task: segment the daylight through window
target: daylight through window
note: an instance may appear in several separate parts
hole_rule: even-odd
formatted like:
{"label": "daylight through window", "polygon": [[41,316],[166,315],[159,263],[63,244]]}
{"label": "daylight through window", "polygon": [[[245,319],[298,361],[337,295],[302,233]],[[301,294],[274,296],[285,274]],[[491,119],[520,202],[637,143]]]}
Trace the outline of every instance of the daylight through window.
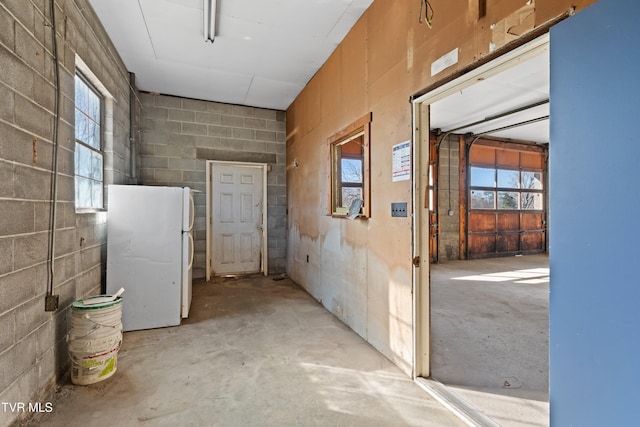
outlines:
{"label": "daylight through window", "polygon": [[331,214],[337,216],[347,215],[351,207],[355,206],[356,200],[362,200],[362,207],[357,214],[362,217],[368,217],[369,195],[368,173],[369,169],[369,126],[371,114],[364,117],[329,139],[330,147],[331,169]]}
{"label": "daylight through window", "polygon": [[102,134],[103,100],[98,91],[85,79],[80,74],[76,74],[75,79],[75,199],[76,209],[103,209],[103,167]]}

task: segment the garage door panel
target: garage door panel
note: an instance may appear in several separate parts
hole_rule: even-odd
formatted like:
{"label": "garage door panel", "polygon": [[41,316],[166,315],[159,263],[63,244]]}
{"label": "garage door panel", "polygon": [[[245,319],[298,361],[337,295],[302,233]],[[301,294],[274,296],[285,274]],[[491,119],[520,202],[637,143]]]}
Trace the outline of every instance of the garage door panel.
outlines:
{"label": "garage door panel", "polygon": [[490,254],[494,254],[496,251],[496,240],[495,235],[472,235],[469,239],[469,244],[471,253],[473,257],[485,255]]}
{"label": "garage door panel", "polygon": [[482,165],[494,166],[496,161],[496,152],[495,148],[478,145],[472,149],[470,156],[470,160],[473,164]]}
{"label": "garage door panel", "polygon": [[545,248],[545,233],[524,233],[521,237],[520,245],[523,252],[543,252]]}
{"label": "garage door panel", "polygon": [[497,216],[497,231],[516,231],[520,230],[520,214],[516,212],[517,213],[499,213]]}
{"label": "garage door panel", "polygon": [[520,243],[519,241],[520,239],[519,233],[510,233],[506,234],[502,234],[497,236],[496,243],[496,252],[501,253],[514,253],[519,251]]}
{"label": "garage door panel", "polygon": [[520,161],[519,151],[503,150],[497,150],[496,152],[497,166],[512,168],[518,168]]}
{"label": "garage door panel", "polygon": [[543,227],[544,213],[522,213],[522,219],[521,228],[524,230],[541,230]]}
{"label": "garage door panel", "polygon": [[539,169],[541,170],[544,169],[544,158],[542,154],[538,153],[534,153],[522,152],[520,158],[521,166],[522,168]]}
{"label": "garage door panel", "polygon": [[496,215],[494,211],[485,212],[478,211],[474,212],[471,212],[469,216],[469,229],[475,232],[485,232],[489,231],[494,232],[496,229]]}

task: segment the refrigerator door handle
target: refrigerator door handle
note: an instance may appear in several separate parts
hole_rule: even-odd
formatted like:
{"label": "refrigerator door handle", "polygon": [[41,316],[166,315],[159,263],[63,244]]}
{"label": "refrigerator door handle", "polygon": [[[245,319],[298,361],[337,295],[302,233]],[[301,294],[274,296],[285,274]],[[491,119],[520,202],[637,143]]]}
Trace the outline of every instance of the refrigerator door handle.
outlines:
{"label": "refrigerator door handle", "polygon": [[190,208],[190,219],[188,231],[190,232],[193,229],[195,217],[195,205],[193,196],[190,193],[189,197],[191,210]]}
{"label": "refrigerator door handle", "polygon": [[194,241],[193,237],[191,233],[188,233],[188,235],[190,243],[191,254],[187,270],[191,269],[193,264],[194,258]]}

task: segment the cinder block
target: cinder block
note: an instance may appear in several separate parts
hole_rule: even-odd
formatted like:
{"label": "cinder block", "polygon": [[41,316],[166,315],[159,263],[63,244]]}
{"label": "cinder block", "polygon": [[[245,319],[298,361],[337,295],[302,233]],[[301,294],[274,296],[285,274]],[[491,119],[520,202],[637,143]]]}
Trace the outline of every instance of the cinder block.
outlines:
{"label": "cinder block", "polygon": [[196,137],[196,135],[187,135],[184,134],[180,135],[171,135],[170,139],[170,143],[179,145],[183,147],[195,147]]}
{"label": "cinder block", "polygon": [[[145,117],[162,120],[167,120],[169,116],[169,109],[164,107],[159,107],[152,105],[145,107],[144,112]],[[170,110],[173,111],[179,111],[177,110]]]}
{"label": "cinder block", "polygon": [[[46,200],[50,199],[50,182],[52,174],[50,172],[21,165],[15,165],[15,197],[19,199],[42,200]],[[58,181],[59,184],[64,181],[65,176],[59,176]]]}
{"label": "cinder block", "polygon": [[46,57],[43,46],[38,43],[33,34],[28,32],[21,26],[17,25],[15,28],[16,33],[15,44],[15,53],[34,69],[40,73],[44,73],[44,61]]}
{"label": "cinder block", "polygon": [[14,237],[14,269],[20,269],[36,265],[47,261],[48,238],[49,232],[44,232]]}
{"label": "cinder block", "polygon": [[175,145],[156,145],[154,149],[155,149],[155,157],[180,157],[183,152],[183,147]]}
{"label": "cinder block", "polygon": [[182,109],[187,110],[203,112],[203,111],[207,111],[208,105],[209,103],[206,101],[191,99],[183,99],[182,102]]}
{"label": "cinder block", "polygon": [[171,108],[178,109],[182,109],[182,98],[170,96],[162,95],[156,95],[155,98],[155,105],[158,106]]}
{"label": "cinder block", "polygon": [[190,135],[207,135],[208,130],[207,125],[203,124],[182,122],[182,133]]}
{"label": "cinder block", "polygon": [[3,0],[3,4],[16,18],[20,23],[30,31],[33,32],[34,23],[35,19],[35,13],[33,5],[30,1],[18,0]]}
{"label": "cinder block", "polygon": [[0,84],[0,119],[8,122],[13,123],[14,121],[14,93],[12,89],[4,85]]}
{"label": "cinder block", "polygon": [[15,98],[15,121],[19,126],[32,132],[39,137],[47,139],[51,139],[53,119],[51,114],[47,112],[37,105],[16,93]]}
{"label": "cinder block", "polygon": [[155,169],[155,178],[157,182],[163,182],[170,183],[174,185],[180,184],[183,180],[182,171],[172,170],[167,170]]}
{"label": "cinder block", "polygon": [[23,94],[31,95],[33,92],[33,71],[28,68],[25,63],[21,60],[12,52],[7,50],[4,46],[0,45],[0,62],[2,64],[2,73],[0,73],[0,80],[15,90],[19,90]]}
{"label": "cinder block", "polygon": [[0,212],[11,212],[11,215],[0,215],[0,237],[2,236],[33,232],[34,230],[34,203],[22,201],[3,199],[5,200],[0,200]]}
{"label": "cinder block", "polygon": [[256,140],[268,142],[275,142],[276,140],[276,133],[272,131],[257,130],[256,133],[256,137],[255,135]]}
{"label": "cinder block", "polygon": [[191,111],[182,110],[174,109],[168,109],[168,120],[186,122],[195,122],[195,112]]}
{"label": "cinder block", "polygon": [[184,171],[183,174],[183,178],[185,182],[185,183],[189,183],[204,182],[206,178],[206,176],[205,172],[191,171]]}
{"label": "cinder block", "polygon": [[[53,348],[55,344],[56,339],[54,323],[56,316],[54,315],[49,317],[48,321],[37,329],[36,333],[37,335],[37,359],[42,359],[49,352],[53,353]],[[56,370],[51,369],[49,372],[53,373]]]}
{"label": "cinder block", "polygon": [[204,112],[197,112],[195,116],[195,121],[199,123],[217,125],[221,123],[221,116],[220,114]]}
{"label": "cinder block", "polygon": [[13,243],[14,237],[7,237],[5,238],[0,238],[0,275],[6,274],[14,270],[13,264],[14,248]]}
{"label": "cinder block", "polygon": [[153,168],[164,169],[168,168],[168,158],[164,157],[148,156],[141,156],[141,167],[147,169]]}
{"label": "cinder block", "polygon": [[15,309],[16,315],[16,340],[19,341],[26,337],[34,331],[46,323],[51,317],[51,312],[44,312],[44,296],[42,295],[29,300]]}
{"label": "cinder block", "polygon": [[15,344],[16,341],[15,336],[15,330],[16,326],[15,317],[15,309],[0,316],[0,324],[4,325],[0,330],[0,353],[4,352],[6,349]]}
{"label": "cinder block", "polygon": [[274,121],[267,121],[267,130],[269,130],[286,133],[286,127],[284,122]]}
{"label": "cinder block", "polygon": [[244,127],[244,118],[239,116],[223,115],[221,117],[221,125],[226,126],[241,128]]}
{"label": "cinder block", "polygon": [[232,136],[233,128],[227,126],[223,126],[209,125],[208,128],[208,134],[209,136],[220,137],[230,137]]}
{"label": "cinder block", "polygon": [[251,129],[241,128],[233,128],[232,135],[233,138],[238,139],[250,140],[254,140],[256,139],[256,135],[255,130]]}
{"label": "cinder block", "polygon": [[14,28],[15,22],[12,16],[7,13],[4,8],[0,8],[0,41],[11,49],[15,48],[14,47]]}
{"label": "cinder block", "polygon": [[207,111],[215,113],[219,113],[221,114],[228,115],[232,114],[232,112],[233,106],[229,104],[225,104],[213,102],[208,102],[207,105]]}
{"label": "cinder block", "polygon": [[231,114],[236,116],[249,117],[254,117],[256,108],[252,107],[237,105],[232,105],[231,108]]}
{"label": "cinder block", "polygon": [[244,121],[244,127],[252,129],[258,129],[263,130],[267,129],[266,120],[262,119],[250,118],[245,118]]}
{"label": "cinder block", "polygon": [[0,197],[5,197],[9,198],[14,196],[14,165],[8,162],[4,162],[0,160]]}
{"label": "cinder block", "polygon": [[255,108],[254,110],[254,114],[255,118],[260,119],[262,119],[270,121],[275,121],[277,117],[277,110],[271,110],[267,109]]}
{"label": "cinder block", "polygon": [[195,170],[195,160],[190,159],[172,158],[168,158],[168,168],[172,170],[192,171]]}
{"label": "cinder block", "polygon": [[[0,283],[0,313],[10,310],[15,308],[24,302],[29,300],[35,296],[35,284],[38,279],[38,268],[29,268],[15,272],[3,277]],[[0,366],[6,366],[1,364]]]}

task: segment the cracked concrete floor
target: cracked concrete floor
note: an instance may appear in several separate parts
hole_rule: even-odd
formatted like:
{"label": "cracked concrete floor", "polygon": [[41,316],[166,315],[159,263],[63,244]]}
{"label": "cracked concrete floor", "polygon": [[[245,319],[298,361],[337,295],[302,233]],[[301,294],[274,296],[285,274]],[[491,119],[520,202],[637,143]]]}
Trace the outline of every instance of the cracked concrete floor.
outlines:
{"label": "cracked concrete floor", "polygon": [[448,262],[431,266],[432,350],[432,376],[447,386],[472,405],[503,426],[549,426],[548,377],[549,324],[548,319],[549,293],[549,262],[547,254],[478,260]]}
{"label": "cracked concrete floor", "polygon": [[27,425],[76,426],[313,426],[455,426],[463,424],[377,351],[334,317],[289,279],[274,281],[271,277],[256,277],[195,282],[191,315],[181,326],[125,333],[118,359],[118,370],[111,379],[89,386],[74,386],[67,382],[56,393],[53,411],[48,414],[40,414],[28,421]]}

